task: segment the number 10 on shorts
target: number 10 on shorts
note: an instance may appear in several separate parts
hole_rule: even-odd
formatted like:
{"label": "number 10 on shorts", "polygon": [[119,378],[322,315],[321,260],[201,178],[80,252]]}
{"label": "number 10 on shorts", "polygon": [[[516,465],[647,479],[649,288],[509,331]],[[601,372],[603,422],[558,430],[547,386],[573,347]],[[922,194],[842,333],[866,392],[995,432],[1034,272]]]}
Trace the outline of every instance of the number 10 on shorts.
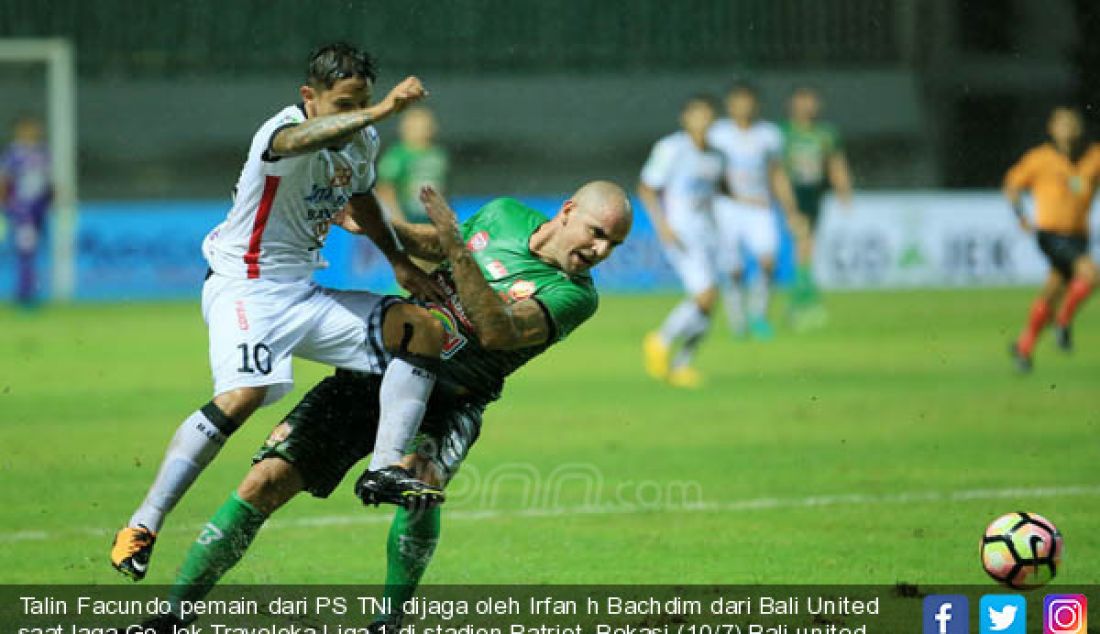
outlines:
{"label": "number 10 on shorts", "polygon": [[271,363],[271,351],[267,345],[261,342],[250,347],[248,343],[243,343],[237,346],[241,353],[241,365],[238,369],[238,372],[252,374],[258,372],[263,375],[269,374],[272,370]]}

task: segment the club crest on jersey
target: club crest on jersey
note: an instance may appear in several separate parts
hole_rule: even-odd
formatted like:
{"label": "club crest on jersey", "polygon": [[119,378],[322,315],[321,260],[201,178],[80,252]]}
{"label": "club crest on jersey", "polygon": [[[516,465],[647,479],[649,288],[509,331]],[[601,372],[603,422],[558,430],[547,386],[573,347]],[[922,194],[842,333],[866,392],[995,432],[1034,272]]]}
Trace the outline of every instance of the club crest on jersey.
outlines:
{"label": "club crest on jersey", "polygon": [[491,260],[486,267],[488,271],[493,277],[493,279],[499,279],[507,276],[508,272],[505,266],[498,260]]}
{"label": "club crest on jersey", "polygon": [[467,242],[467,250],[475,252],[480,251],[486,248],[489,243],[489,235],[487,231],[483,230],[474,234]]}
{"label": "club crest on jersey", "polygon": [[536,292],[536,285],[532,282],[525,280],[517,280],[510,288],[508,292],[509,297],[514,301],[519,301],[530,297]]}
{"label": "club crest on jersey", "polygon": [[456,320],[447,309],[434,305],[429,305],[428,310],[434,317],[440,321],[444,328],[445,336],[443,345],[440,356],[444,360],[449,359],[465,346],[467,342],[467,338],[459,331]]}

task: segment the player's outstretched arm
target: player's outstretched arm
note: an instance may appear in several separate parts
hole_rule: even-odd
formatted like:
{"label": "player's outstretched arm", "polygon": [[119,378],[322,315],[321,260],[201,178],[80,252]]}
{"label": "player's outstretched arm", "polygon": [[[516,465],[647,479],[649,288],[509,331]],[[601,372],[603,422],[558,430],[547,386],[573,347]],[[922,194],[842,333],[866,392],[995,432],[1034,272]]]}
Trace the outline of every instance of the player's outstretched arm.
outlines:
{"label": "player's outstretched arm", "polygon": [[537,300],[527,299],[508,304],[492,290],[475,261],[463,242],[456,215],[440,194],[428,185],[420,190],[420,198],[438,234],[438,239],[446,258],[451,262],[456,289],[468,317],[476,329],[480,346],[492,350],[505,350],[540,345],[547,342],[551,333],[551,326],[544,310]]}
{"label": "player's outstretched arm", "polygon": [[271,143],[271,153],[278,157],[293,156],[317,151],[332,145],[347,136],[402,110],[409,105],[424,98],[428,94],[416,77],[408,77],[389,92],[381,102],[373,106],[342,113],[313,117],[301,123],[284,128],[275,134]]}
{"label": "player's outstretched arm", "polygon": [[371,239],[391,264],[399,284],[415,296],[438,301],[445,301],[442,292],[431,278],[412,262],[406,253],[399,248],[395,234],[391,226],[386,220],[382,209],[374,194],[369,192],[351,197],[348,206],[342,211],[349,217],[341,219],[340,225],[351,232],[366,235]]}

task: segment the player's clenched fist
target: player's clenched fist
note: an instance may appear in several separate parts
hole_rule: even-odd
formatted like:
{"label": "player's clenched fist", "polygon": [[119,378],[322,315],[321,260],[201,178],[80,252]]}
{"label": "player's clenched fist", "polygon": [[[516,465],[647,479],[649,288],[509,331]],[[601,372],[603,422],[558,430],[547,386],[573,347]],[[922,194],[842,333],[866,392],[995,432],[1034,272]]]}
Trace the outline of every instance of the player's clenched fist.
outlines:
{"label": "player's clenched fist", "polygon": [[383,100],[381,104],[385,111],[385,116],[400,112],[409,105],[425,98],[429,94],[418,78],[414,76],[409,76],[392,89]]}

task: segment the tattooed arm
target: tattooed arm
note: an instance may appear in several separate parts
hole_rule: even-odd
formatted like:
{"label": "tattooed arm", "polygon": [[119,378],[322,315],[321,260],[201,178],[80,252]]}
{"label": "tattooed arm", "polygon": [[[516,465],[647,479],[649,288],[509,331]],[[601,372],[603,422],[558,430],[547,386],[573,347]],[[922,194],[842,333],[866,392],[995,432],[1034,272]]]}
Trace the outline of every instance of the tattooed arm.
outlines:
{"label": "tattooed arm", "polygon": [[445,301],[445,298],[435,282],[409,259],[408,255],[399,249],[394,234],[385,219],[383,210],[373,193],[352,196],[348,204],[333,221],[350,232],[366,235],[379,249],[391,264],[399,284],[413,295],[436,301]]}
{"label": "tattooed arm", "polygon": [[427,94],[417,77],[408,77],[394,88],[380,103],[370,107],[336,114],[313,117],[299,124],[288,126],[278,131],[271,140],[271,153],[279,158],[314,152],[329,146],[371,124],[400,111],[410,104],[424,98]]}
{"label": "tattooed arm", "polygon": [[[438,231],[433,225],[409,223],[390,215],[390,223],[405,252],[414,257],[431,262],[439,262],[445,259],[445,255],[439,241]],[[353,234],[368,235],[367,229],[355,220],[351,203],[334,217],[333,223]],[[374,205],[380,206],[381,201],[375,196]]]}
{"label": "tattooed arm", "polygon": [[409,223],[393,217],[393,226],[398,237],[408,253],[413,256],[431,262],[441,262],[446,256],[440,244],[439,233],[434,225]]}
{"label": "tattooed arm", "polygon": [[442,196],[429,186],[421,188],[420,198],[437,232],[439,245],[450,263],[457,292],[468,317],[476,329],[480,346],[490,350],[506,350],[540,345],[547,342],[551,335],[552,327],[546,312],[538,300],[531,298],[508,304],[492,290],[470,252],[466,249],[460,233],[457,218]]}

